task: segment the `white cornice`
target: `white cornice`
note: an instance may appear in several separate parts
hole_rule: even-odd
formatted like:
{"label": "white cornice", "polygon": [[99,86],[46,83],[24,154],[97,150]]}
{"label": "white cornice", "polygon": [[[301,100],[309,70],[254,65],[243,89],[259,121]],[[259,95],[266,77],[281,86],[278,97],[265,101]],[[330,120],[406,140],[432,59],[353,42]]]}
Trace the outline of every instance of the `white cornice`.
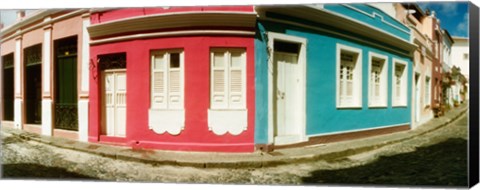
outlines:
{"label": "white cornice", "polygon": [[[62,20],[88,12],[88,9],[79,9],[57,17],[49,19],[44,20],[44,19],[53,14],[61,12],[63,10],[56,9],[54,10],[43,10],[33,13],[23,20],[11,26],[6,28],[0,32],[0,36],[2,36],[1,42],[4,42],[28,32]],[[37,24],[30,26],[32,23],[43,20],[44,21]],[[11,33],[16,32],[12,34],[7,36],[4,35]]]}
{"label": "white cornice", "polygon": [[139,16],[92,25],[88,28],[91,38],[99,38],[107,36],[112,36],[120,34],[136,32],[142,32],[172,28],[191,27],[206,26],[213,27],[217,26],[236,27],[245,27],[254,28],[256,21],[256,13],[252,12],[240,12],[218,11],[197,11],[193,12],[181,12],[161,14]]}
{"label": "white cornice", "polygon": [[[396,47],[411,53],[415,50],[417,46],[405,40],[376,28],[336,13],[323,9],[307,6],[292,6],[288,7],[270,6],[263,6],[255,8],[258,13],[259,11],[260,19],[280,21],[280,19],[275,19],[264,17],[266,11],[272,12],[307,20],[317,23],[331,26],[363,36],[372,38],[385,43],[392,47]],[[393,50],[392,48],[372,43],[367,40],[358,38],[354,36],[342,34],[340,32],[332,31],[313,26],[308,25],[301,23],[284,20],[283,23],[288,23],[292,25],[295,25],[331,33],[352,39],[356,39],[368,44],[376,46],[380,46],[387,49]]]}
{"label": "white cornice", "polygon": [[206,35],[210,34],[219,35],[225,35],[248,36],[255,36],[255,31],[230,30],[183,30],[181,31],[159,32],[151,33],[147,33],[128,35],[116,37],[106,38],[98,40],[93,40],[89,43],[92,45],[96,45],[106,43],[116,42],[137,39],[141,39],[159,37],[183,36],[188,35]]}

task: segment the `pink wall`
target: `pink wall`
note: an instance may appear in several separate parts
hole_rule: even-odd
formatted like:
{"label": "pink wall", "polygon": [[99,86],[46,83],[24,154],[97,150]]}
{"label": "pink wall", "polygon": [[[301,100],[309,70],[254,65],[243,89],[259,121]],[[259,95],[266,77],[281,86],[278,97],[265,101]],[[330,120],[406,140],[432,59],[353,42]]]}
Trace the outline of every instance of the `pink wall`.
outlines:
{"label": "pink wall", "polygon": [[133,17],[145,15],[167,13],[182,12],[205,11],[224,11],[247,12],[253,12],[253,6],[207,6],[203,7],[199,6],[193,6],[191,7],[171,7],[167,9],[161,8],[136,8],[124,9],[112,10],[104,12],[92,14],[91,21],[92,24],[96,24],[120,19]]}
{"label": "pink wall", "polygon": [[44,37],[44,33],[42,28],[39,28],[24,34],[23,33],[22,40],[22,50],[29,47],[33,45],[37,45],[38,44],[43,43]]}
{"label": "pink wall", "polygon": [[[108,138],[100,137],[100,99],[99,92],[100,79],[98,65],[91,71],[90,78],[90,102],[89,141],[93,142],[100,141],[127,145],[136,148],[151,148],[177,150],[212,151],[241,152],[254,152],[254,113],[255,109],[254,90],[254,42],[253,37],[233,37],[191,36],[189,37],[175,37],[156,39],[138,40],[91,46],[91,60],[97,60],[97,55],[112,53],[127,52],[127,138]],[[246,48],[247,56],[247,94],[248,126],[247,130],[236,136],[228,134],[218,136],[208,129],[207,120],[207,112],[209,108],[210,94],[210,49],[214,47],[235,47]],[[185,128],[179,135],[175,136],[167,133],[157,134],[148,128],[148,111],[150,103],[150,50],[163,49],[172,49],[174,48],[183,48],[185,57]]]}
{"label": "pink wall", "polygon": [[11,39],[1,43],[0,47],[1,55],[2,56],[12,53],[15,51],[15,40],[13,39]]}

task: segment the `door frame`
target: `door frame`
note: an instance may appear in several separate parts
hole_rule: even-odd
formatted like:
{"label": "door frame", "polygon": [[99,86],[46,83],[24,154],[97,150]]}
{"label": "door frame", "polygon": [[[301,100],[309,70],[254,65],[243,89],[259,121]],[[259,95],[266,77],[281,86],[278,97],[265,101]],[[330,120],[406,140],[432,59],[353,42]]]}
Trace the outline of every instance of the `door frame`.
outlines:
{"label": "door frame", "polygon": [[[285,144],[292,144],[307,141],[306,130],[306,60],[306,50],[307,40],[304,38],[279,33],[271,32],[267,32],[268,38],[268,51],[269,56],[268,61],[268,122],[268,144],[272,144],[277,143],[278,145]],[[298,137],[291,142],[287,142],[283,143],[274,141],[274,130],[273,121],[274,117],[273,108],[274,101],[273,94],[274,96],[273,89],[273,70],[274,42],[275,40],[299,44],[300,46],[300,51],[298,55],[298,64],[300,68],[300,75],[301,73],[300,82],[300,98],[303,98],[298,102],[301,102],[300,107],[303,112],[301,115],[300,122],[298,126],[300,129],[300,133]]]}
{"label": "door frame", "polygon": [[[106,95],[105,90],[105,77],[106,73],[121,73],[121,72],[125,73],[126,78],[127,76],[126,68],[122,68],[120,69],[112,69],[102,70],[100,76],[101,74],[101,81],[100,90],[101,88],[100,94],[101,98],[100,105],[101,116],[100,131],[99,131],[101,136],[104,136],[118,138],[123,138],[127,137],[127,130],[125,127],[125,136],[122,136],[108,135],[107,128],[106,110],[105,99]],[[125,117],[125,124],[127,121],[127,117]],[[128,88],[126,90],[128,93]],[[114,128],[116,127],[115,125]]]}
{"label": "door frame", "polygon": [[[421,79],[421,74],[417,72],[416,71],[414,75],[415,91],[415,104],[414,108],[415,112],[414,118],[414,122],[416,126],[414,127],[418,126],[418,123],[420,123],[421,113],[420,96],[421,98],[421,89],[420,85]],[[418,76],[418,80],[416,82],[415,80],[416,76]]]}

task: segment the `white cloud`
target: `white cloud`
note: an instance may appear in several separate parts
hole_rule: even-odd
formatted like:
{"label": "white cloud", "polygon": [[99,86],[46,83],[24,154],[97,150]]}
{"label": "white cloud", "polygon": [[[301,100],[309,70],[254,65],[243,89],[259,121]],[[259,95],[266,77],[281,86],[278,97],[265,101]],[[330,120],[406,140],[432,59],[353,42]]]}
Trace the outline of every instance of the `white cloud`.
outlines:
{"label": "white cloud", "polygon": [[468,34],[466,35],[468,36],[469,17],[469,13],[468,12],[464,14],[463,20],[459,23],[458,24],[456,28],[456,35],[464,34]]}
{"label": "white cloud", "polygon": [[455,16],[457,13],[458,3],[454,2],[445,2],[443,3],[438,3],[438,4],[440,7],[440,14],[448,15],[453,16]]}

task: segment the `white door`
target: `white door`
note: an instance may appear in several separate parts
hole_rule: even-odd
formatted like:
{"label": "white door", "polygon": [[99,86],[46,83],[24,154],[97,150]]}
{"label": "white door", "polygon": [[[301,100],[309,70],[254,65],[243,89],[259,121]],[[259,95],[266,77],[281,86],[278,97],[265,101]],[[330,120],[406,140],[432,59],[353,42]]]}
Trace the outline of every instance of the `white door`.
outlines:
{"label": "white door", "polygon": [[305,114],[301,110],[300,81],[298,58],[297,54],[274,52],[274,86],[274,103],[275,101],[274,110],[274,140],[277,145],[294,143],[301,141],[301,113]]}
{"label": "white door", "polygon": [[125,137],[126,133],[126,74],[124,69],[119,70],[108,70],[103,72],[103,87],[104,93],[103,104],[104,108],[102,112],[104,120],[104,127],[102,127],[102,133],[108,136]]}

